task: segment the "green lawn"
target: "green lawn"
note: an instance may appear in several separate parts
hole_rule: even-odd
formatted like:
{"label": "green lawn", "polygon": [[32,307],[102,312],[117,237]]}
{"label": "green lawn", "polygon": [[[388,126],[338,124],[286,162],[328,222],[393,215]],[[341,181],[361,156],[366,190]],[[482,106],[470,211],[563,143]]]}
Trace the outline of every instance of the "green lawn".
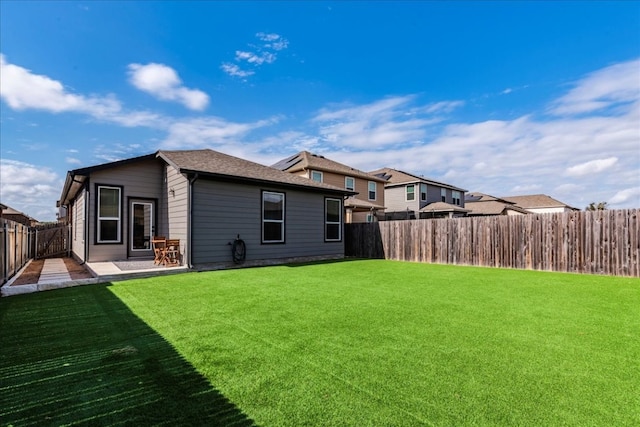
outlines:
{"label": "green lawn", "polygon": [[420,264],[367,260],[196,273],[89,286],[7,298],[0,300],[0,425],[116,424],[123,422],[138,425],[164,422],[169,425],[364,426],[465,425],[596,425],[609,426],[640,425],[640,279]]}

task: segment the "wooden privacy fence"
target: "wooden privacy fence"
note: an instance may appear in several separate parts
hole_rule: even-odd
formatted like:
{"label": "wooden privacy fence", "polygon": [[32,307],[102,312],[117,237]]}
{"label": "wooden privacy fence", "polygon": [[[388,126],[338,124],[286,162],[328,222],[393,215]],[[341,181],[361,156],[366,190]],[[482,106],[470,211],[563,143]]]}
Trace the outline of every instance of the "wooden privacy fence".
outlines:
{"label": "wooden privacy fence", "polygon": [[0,285],[5,283],[10,279],[31,259],[35,259],[59,256],[64,256],[69,250],[69,225],[53,224],[45,224],[34,227],[30,227],[10,220],[0,219]]}
{"label": "wooden privacy fence", "polygon": [[0,219],[0,284],[4,284],[24,266],[34,255],[35,230],[25,225],[12,221],[4,219]]}
{"label": "wooden privacy fence", "polygon": [[579,211],[565,213],[422,220],[388,221],[366,224],[345,224],[345,255],[363,258],[380,258],[431,263],[438,263],[599,274],[640,277],[640,209],[625,210]]}
{"label": "wooden privacy fence", "polygon": [[38,259],[65,255],[69,249],[69,225],[53,224],[47,224],[36,227],[36,253],[35,257]]}

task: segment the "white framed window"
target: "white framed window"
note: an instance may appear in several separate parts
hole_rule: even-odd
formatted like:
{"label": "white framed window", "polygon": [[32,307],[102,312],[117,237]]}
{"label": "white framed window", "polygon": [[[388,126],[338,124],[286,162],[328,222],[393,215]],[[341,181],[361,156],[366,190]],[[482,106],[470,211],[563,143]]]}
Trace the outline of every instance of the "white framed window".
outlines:
{"label": "white framed window", "polygon": [[369,181],[368,184],[368,200],[376,200],[377,194],[377,187],[375,182]]}
{"label": "white framed window", "polygon": [[355,179],[352,177],[346,176],[345,179],[345,189],[353,191],[355,191]]}
{"label": "white framed window", "polygon": [[342,215],[342,204],[340,199],[325,198],[325,241],[341,241]]}
{"label": "white framed window", "polygon": [[420,186],[420,193],[421,201],[427,201],[427,184],[423,183],[421,183]]}
{"label": "white framed window", "polygon": [[441,200],[442,202],[446,202],[446,190],[445,188],[441,188]]}
{"label": "white framed window", "polygon": [[461,193],[458,191],[452,191],[452,194],[453,204],[460,206],[461,204]]}
{"label": "white framed window", "polygon": [[414,184],[410,184],[405,187],[406,189],[406,201],[411,201],[415,200],[415,186]]}
{"label": "white framed window", "polygon": [[366,217],[366,221],[367,223],[371,223],[374,222],[374,215],[370,213],[368,213]]}
{"label": "white framed window", "polygon": [[323,173],[320,171],[316,171],[312,170],[311,173],[311,179],[314,181],[322,183],[323,181]]}
{"label": "white framed window", "polygon": [[262,243],[285,243],[285,193],[266,191],[262,191]]}
{"label": "white framed window", "polygon": [[96,239],[97,243],[121,243],[121,221],[122,217],[121,210],[121,201],[122,191],[121,187],[117,187],[97,185],[96,233],[97,233]]}

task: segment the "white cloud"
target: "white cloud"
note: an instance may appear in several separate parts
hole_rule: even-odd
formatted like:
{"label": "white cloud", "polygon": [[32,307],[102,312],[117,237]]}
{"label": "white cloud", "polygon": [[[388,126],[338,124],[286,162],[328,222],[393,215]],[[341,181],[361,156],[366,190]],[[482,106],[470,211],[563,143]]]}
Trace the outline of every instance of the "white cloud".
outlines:
{"label": "white cloud", "polygon": [[242,123],[232,122],[216,117],[204,117],[202,118],[191,119],[173,122],[169,127],[167,138],[162,142],[162,147],[167,149],[202,148],[212,148],[231,143],[238,144],[250,131],[275,123],[278,119],[272,119],[262,120],[251,123]]}
{"label": "white cloud", "polygon": [[272,49],[278,51],[288,48],[289,41],[281,36],[277,34],[273,33],[267,34],[262,32],[256,33],[256,37],[265,43],[262,47]]}
{"label": "white cloud", "polygon": [[281,38],[281,36],[277,34],[273,33],[269,33],[260,32],[256,33],[256,37],[263,41],[268,42],[276,41],[277,40]]}
{"label": "white cloud", "polygon": [[258,54],[251,52],[240,51],[236,51],[236,55],[235,59],[238,61],[244,60],[251,64],[261,65],[265,62],[269,64],[274,62],[276,59],[276,55],[272,53],[268,52],[263,52]]}
{"label": "white cloud", "polygon": [[0,159],[0,201],[38,220],[45,221],[55,220],[56,202],[62,188],[62,181],[57,174],[48,168],[19,161],[4,159]]}
{"label": "white cloud", "polygon": [[186,88],[175,70],[163,64],[151,63],[144,65],[133,63],[128,66],[129,81],[137,88],[148,93],[161,100],[176,101],[182,104],[189,109],[201,111],[206,108],[209,102],[209,96],[201,90]]}
{"label": "white cloud", "polygon": [[96,119],[116,123],[127,127],[142,126],[155,126],[162,123],[161,117],[154,113],[142,111],[125,111],[114,95],[100,96],[87,96],[70,93],[60,82],[43,75],[34,74],[29,70],[7,62],[4,55],[0,54],[0,96],[12,109],[21,111],[30,109],[41,110],[56,113],[72,112],[86,114]]}
{"label": "white cloud", "polygon": [[616,205],[626,204],[636,202],[633,206],[637,207],[639,206],[637,202],[640,198],[640,186],[637,187],[624,189],[619,191],[612,197],[606,202],[613,207]]}
{"label": "white cloud", "polygon": [[238,65],[230,63],[223,63],[220,68],[226,73],[231,76],[244,78],[255,74],[255,72],[250,70],[242,70]]}
{"label": "white cloud", "polygon": [[598,159],[579,164],[568,168],[566,171],[566,175],[573,176],[580,176],[598,173],[606,170],[610,168],[616,164],[619,158],[613,157],[603,159]]}
{"label": "white cloud", "polygon": [[438,102],[427,105],[424,109],[424,112],[431,114],[434,113],[450,113],[454,110],[461,107],[465,104],[464,101],[441,101],[443,102]]}
{"label": "white cloud", "polygon": [[640,59],[615,64],[589,74],[584,78],[578,81],[573,89],[553,103],[551,112],[558,115],[577,114],[599,111],[620,103],[637,103],[640,98]]}
{"label": "white cloud", "polygon": [[[266,64],[271,64],[275,62],[277,58],[276,52],[282,51],[288,47],[289,42],[280,35],[273,33],[258,32],[255,36],[264,43],[258,45],[250,44],[252,51],[242,50],[235,51],[235,61],[256,67]],[[220,67],[224,72],[233,77],[245,78],[255,74],[255,71],[242,69],[239,65],[227,62],[223,62]]]}
{"label": "white cloud", "polygon": [[115,113],[121,110],[120,104],[113,96],[101,97],[87,97],[67,92],[61,83],[46,76],[34,74],[29,70],[7,62],[4,55],[0,53],[0,95],[11,108],[16,110],[37,109],[55,113],[66,112],[84,112],[99,117]]}
{"label": "white cloud", "polygon": [[353,149],[395,147],[402,145],[423,143],[428,133],[428,127],[443,120],[436,113],[448,112],[463,104],[457,101],[447,101],[416,107],[414,105],[416,96],[411,95],[399,97],[391,97],[361,106],[338,107],[333,109],[327,108],[320,110],[311,121],[320,125],[318,132],[323,140],[330,144],[339,146],[344,149]]}

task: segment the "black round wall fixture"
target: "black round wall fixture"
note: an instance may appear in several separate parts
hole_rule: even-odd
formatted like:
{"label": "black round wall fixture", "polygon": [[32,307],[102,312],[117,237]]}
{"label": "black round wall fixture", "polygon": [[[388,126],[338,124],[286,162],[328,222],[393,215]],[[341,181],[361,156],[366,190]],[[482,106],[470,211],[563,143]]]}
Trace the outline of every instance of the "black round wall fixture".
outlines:
{"label": "black round wall fixture", "polygon": [[231,248],[233,260],[234,263],[239,264],[243,263],[246,258],[246,246],[244,241],[238,236],[234,241]]}

